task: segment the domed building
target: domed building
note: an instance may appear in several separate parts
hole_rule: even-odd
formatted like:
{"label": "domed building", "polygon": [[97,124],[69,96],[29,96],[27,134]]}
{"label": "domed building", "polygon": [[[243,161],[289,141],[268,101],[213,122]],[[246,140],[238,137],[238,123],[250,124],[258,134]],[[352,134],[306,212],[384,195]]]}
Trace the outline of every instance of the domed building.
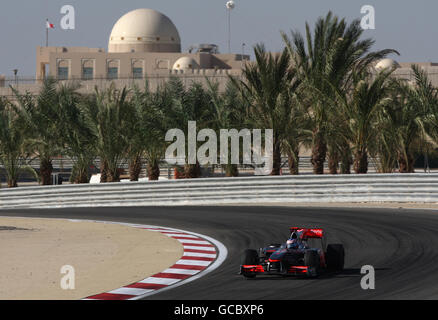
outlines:
{"label": "domed building", "polygon": [[[147,78],[152,89],[172,77],[180,77],[186,84],[196,82],[206,83],[207,78],[213,79],[220,84],[220,89],[224,89],[230,75],[239,77],[242,73],[242,68],[250,59],[250,55],[238,54],[221,54],[217,45],[211,42],[202,43],[194,45],[187,44],[187,50],[182,48],[182,36],[177,27],[168,16],[153,9],[138,9],[125,13],[121,13],[120,17],[114,17],[114,25],[104,26],[105,32],[101,37],[107,41],[107,48],[58,46],[46,47],[38,46],[36,50],[36,82],[25,81],[18,89],[36,94],[41,88],[42,80],[49,76],[61,80],[81,80],[81,92],[93,92],[95,87],[106,87],[111,83],[115,83],[117,87],[130,86],[134,83],[142,86]],[[412,79],[411,65],[415,64],[421,67],[430,75],[434,85],[438,86],[438,63],[428,62],[397,62],[391,59],[383,59],[374,66],[375,72],[389,68],[396,67],[393,76],[399,78]],[[9,96],[13,95],[7,78],[0,74],[0,95]]]}
{"label": "domed building", "polygon": [[108,52],[113,53],[136,52],[181,52],[181,42],[178,30],[171,20],[163,14],[155,10],[149,9],[139,9],[130,12],[121,17],[114,26],[111,33],[109,41]]}
{"label": "domed building", "polygon": [[181,49],[181,38],[178,29],[169,17],[155,10],[149,9],[138,9],[127,13],[117,20],[112,28],[108,28],[109,37],[108,42],[108,50],[101,48],[73,47],[37,47],[37,79],[44,79],[48,74],[60,80],[80,79],[83,83],[83,87],[91,90],[96,86],[106,86],[106,80],[114,82],[120,86],[129,85],[133,81],[148,78],[151,88],[172,75],[180,77],[189,77],[194,80],[205,81],[205,77],[216,77],[218,81],[225,84],[228,80],[228,74],[239,76],[244,62],[250,59],[249,55],[235,54],[220,54],[216,44],[202,44],[190,46],[188,51],[183,53]]}
{"label": "domed building", "polygon": [[380,60],[375,66],[376,71],[380,72],[381,71],[387,69],[389,70],[393,68],[400,68],[400,65],[394,60],[389,58],[385,58],[385,59]]}
{"label": "domed building", "polygon": [[181,71],[188,70],[199,69],[199,65],[198,64],[193,58],[187,57],[183,57],[179,59],[178,59],[173,66],[173,70]]}

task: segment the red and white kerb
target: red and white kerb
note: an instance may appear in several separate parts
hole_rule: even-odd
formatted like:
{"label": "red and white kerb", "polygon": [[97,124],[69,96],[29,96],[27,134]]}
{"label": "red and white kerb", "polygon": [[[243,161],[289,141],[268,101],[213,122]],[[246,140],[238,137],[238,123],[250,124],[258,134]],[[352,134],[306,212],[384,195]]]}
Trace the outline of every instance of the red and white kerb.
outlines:
{"label": "red and white kerb", "polygon": [[182,281],[198,275],[207,269],[210,265],[214,263],[218,256],[217,248],[214,244],[200,236],[177,230],[159,227],[147,227],[134,225],[134,227],[144,229],[150,231],[158,232],[177,240],[183,245],[184,253],[182,257],[171,267],[159,273],[138,282],[107,292],[88,297],[83,300],[131,300],[136,299],[157,293],[159,290],[163,290],[177,284]]}

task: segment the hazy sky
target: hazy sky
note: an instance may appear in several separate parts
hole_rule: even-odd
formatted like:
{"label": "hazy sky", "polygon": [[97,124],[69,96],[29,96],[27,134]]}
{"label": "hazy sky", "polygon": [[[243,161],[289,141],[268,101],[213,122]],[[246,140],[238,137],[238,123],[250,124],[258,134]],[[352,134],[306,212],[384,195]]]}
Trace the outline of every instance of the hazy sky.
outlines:
{"label": "hazy sky", "polygon": [[[202,43],[214,43],[219,45],[221,52],[227,52],[227,15],[225,7],[226,0],[61,0],[0,0],[0,74],[12,75],[12,70],[18,67],[20,76],[35,76],[35,52],[36,46],[45,44],[45,21],[47,17],[57,28],[50,32],[50,45],[69,46],[82,46],[107,48],[107,43],[113,25],[122,15],[131,10],[139,8],[151,8],[162,12],[172,19],[180,33],[184,53],[191,44]],[[283,45],[280,35],[281,30],[289,32],[292,28],[303,31],[306,20],[312,25],[317,18],[331,10],[337,15],[351,20],[362,17],[360,10],[363,5],[373,5],[376,11],[376,30],[367,30],[364,36],[376,39],[376,49],[389,48],[397,49],[402,55],[396,59],[403,62],[422,61],[431,61],[438,62],[438,20],[436,16],[438,9],[438,1],[434,0],[273,0],[235,0],[236,7],[232,14],[232,48],[235,53],[242,53],[242,43],[246,43],[246,54],[255,43],[263,42],[269,50],[278,51]],[[60,29],[61,7],[66,4],[73,5],[76,11],[76,29],[67,31]]]}

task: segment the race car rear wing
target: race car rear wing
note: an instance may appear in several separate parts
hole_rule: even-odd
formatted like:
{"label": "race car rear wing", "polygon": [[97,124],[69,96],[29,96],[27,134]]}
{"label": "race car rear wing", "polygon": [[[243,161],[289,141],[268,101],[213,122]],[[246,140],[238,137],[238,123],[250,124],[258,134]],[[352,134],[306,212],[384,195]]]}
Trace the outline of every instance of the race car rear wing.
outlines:
{"label": "race car rear wing", "polygon": [[324,234],[323,229],[315,228],[305,228],[295,227],[291,227],[290,230],[291,233],[295,232],[302,233],[301,238],[304,239],[312,239],[310,238],[317,239],[322,239]]}

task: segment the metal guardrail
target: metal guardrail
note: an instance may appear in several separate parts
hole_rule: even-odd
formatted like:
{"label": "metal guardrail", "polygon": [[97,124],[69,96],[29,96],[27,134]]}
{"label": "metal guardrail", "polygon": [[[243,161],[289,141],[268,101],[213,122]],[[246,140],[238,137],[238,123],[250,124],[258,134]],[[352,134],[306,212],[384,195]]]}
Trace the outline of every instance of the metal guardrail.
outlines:
{"label": "metal guardrail", "polygon": [[431,203],[438,203],[438,174],[371,174],[367,175],[347,175],[260,177],[236,178],[217,178],[152,182],[119,183],[90,185],[73,185],[42,187],[29,187],[14,189],[0,189],[0,209],[27,208],[63,208],[68,207],[151,206],[200,205],[233,204],[278,203],[338,203],[347,202],[351,203],[374,202],[395,202],[406,203],[410,202]]}
{"label": "metal guardrail", "polygon": [[[52,165],[55,170],[65,170],[70,171],[73,167],[74,163],[74,159],[66,157],[56,158],[52,159]],[[312,170],[311,157],[307,156],[301,156],[299,163],[299,169],[304,171],[308,170]],[[36,158],[29,161],[27,161],[28,165],[37,170],[39,169],[40,165],[40,160]],[[376,172],[377,164],[375,159],[369,159],[369,172]],[[126,170],[129,168],[128,161],[125,159],[120,161],[119,168]],[[163,159],[160,166],[164,172],[170,168],[175,167],[167,164]],[[282,169],[288,169],[288,160],[285,156],[282,159]],[[100,166],[100,159],[96,158],[93,162],[94,167],[99,168]],[[145,169],[147,160],[143,157],[142,162],[143,164],[142,169]],[[327,173],[328,170],[328,165],[327,160],[324,164],[324,168]],[[251,166],[240,165],[238,169],[245,169]],[[215,168],[220,168],[220,165],[216,165]],[[4,168],[0,163],[0,169]],[[24,159],[23,162],[27,162]],[[164,174],[167,176],[167,173]]]}

